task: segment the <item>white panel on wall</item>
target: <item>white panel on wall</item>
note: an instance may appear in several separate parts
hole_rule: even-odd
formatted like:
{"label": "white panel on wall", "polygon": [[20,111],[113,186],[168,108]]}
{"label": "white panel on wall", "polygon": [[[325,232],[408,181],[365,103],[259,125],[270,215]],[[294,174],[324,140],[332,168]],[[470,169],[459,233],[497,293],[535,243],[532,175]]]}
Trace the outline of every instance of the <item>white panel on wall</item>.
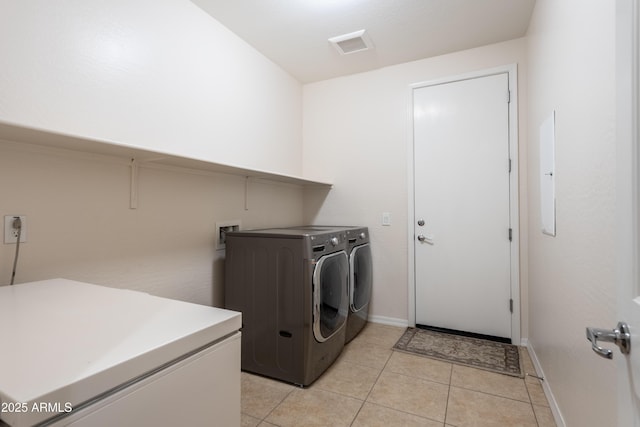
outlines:
{"label": "white panel on wall", "polygon": [[549,117],[544,120],[540,127],[540,198],[542,229],[542,233],[552,236],[556,236],[555,197],[555,110]]}

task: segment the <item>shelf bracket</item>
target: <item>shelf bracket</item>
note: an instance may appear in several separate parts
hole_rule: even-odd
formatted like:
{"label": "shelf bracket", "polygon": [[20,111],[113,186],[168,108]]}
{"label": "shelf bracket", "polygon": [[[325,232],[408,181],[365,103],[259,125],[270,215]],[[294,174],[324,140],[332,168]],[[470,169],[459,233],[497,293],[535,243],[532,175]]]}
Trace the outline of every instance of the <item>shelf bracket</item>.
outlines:
{"label": "shelf bracket", "polygon": [[137,209],[138,201],[138,178],[139,166],[137,160],[134,158],[132,158],[130,164],[130,209]]}
{"label": "shelf bracket", "polygon": [[249,189],[249,176],[245,176],[245,180],[244,199],[244,210],[247,211],[249,210],[249,195],[248,197]]}

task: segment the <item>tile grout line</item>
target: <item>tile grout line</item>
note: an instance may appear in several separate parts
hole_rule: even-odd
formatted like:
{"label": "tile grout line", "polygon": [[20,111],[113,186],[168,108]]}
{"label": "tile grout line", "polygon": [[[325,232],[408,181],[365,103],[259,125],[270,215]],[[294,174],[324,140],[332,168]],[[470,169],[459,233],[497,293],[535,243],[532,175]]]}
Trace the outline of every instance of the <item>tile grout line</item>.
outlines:
{"label": "tile grout line", "polygon": [[[529,387],[527,383],[527,374],[528,373],[524,372],[524,379],[523,379],[526,391],[529,398],[535,421],[537,426],[540,427],[540,422],[538,419],[533,402],[533,400],[531,396],[531,392],[529,391]],[[530,357],[527,350],[526,346],[522,346],[521,350],[520,351],[520,357],[521,361],[524,361],[524,356],[523,353],[527,352],[527,357]],[[526,371],[525,370],[523,365],[522,367],[522,371]],[[539,383],[542,380],[538,379]],[[537,373],[534,374],[537,375]],[[523,363],[524,366],[524,362]]]}
{"label": "tile grout line", "polygon": [[531,409],[533,413],[535,422],[538,427],[540,426],[540,424],[537,417],[536,412],[533,406],[532,397],[531,399],[531,394],[529,391],[529,387],[527,386],[526,379],[526,374],[525,376],[524,383],[527,394],[529,398],[529,402],[531,406]]}
{"label": "tile grout line", "polygon": [[[441,422],[435,419],[397,409],[398,408],[391,407],[378,403],[371,403],[371,404],[409,415],[436,422]],[[373,389],[377,383],[388,364],[393,355],[395,350],[391,347],[392,352],[388,358],[373,384],[363,403],[367,403],[369,397]],[[437,381],[434,381],[423,378],[419,378],[419,379],[437,384],[448,385]],[[393,374],[409,378],[413,378],[410,376],[395,372],[389,371]],[[446,408],[445,410],[445,420],[442,421],[444,426],[446,423]],[[351,424],[352,425],[360,411],[358,413],[354,419]],[[452,375],[450,372],[450,377]]]}
{"label": "tile grout line", "polygon": [[[363,402],[360,408],[357,412],[355,416],[350,424],[351,427],[357,418],[368,399],[371,393],[375,387],[382,374],[393,354],[393,351],[388,357],[384,365],[376,377],[376,378],[371,388],[367,394],[362,402]],[[385,346],[380,346],[383,347]]]}
{"label": "tile grout line", "polygon": [[[445,405],[444,418],[441,425],[445,426],[447,423],[447,415],[449,399],[451,387],[451,383],[453,372],[453,363],[444,361],[441,362],[449,364],[450,366],[449,380],[447,384],[444,384],[438,381],[430,380],[432,379],[420,378],[423,380],[431,382],[435,384],[447,385],[447,396]],[[380,375],[381,375],[395,351],[394,346],[391,347],[392,352]],[[394,374],[410,378],[412,377],[401,373],[393,372]],[[421,417],[423,418],[437,422],[441,422],[439,420],[431,419],[433,418]],[[411,415],[417,415],[402,411],[400,411]],[[435,361],[439,359],[428,358]],[[392,408],[388,408],[391,409],[396,410],[398,409]],[[385,405],[379,405],[384,406]]]}
{"label": "tile grout line", "polygon": [[263,422],[267,422],[266,420],[269,416],[274,411],[291,395],[296,388],[301,388],[293,385],[290,385],[291,389],[273,408],[259,421]]}
{"label": "tile grout line", "polygon": [[447,425],[447,420],[449,408],[449,401],[451,394],[451,386],[453,375],[453,368],[454,368],[453,364],[451,364],[449,377],[449,381],[447,393],[447,397],[445,407],[444,421],[443,425]]}
{"label": "tile grout line", "polygon": [[[408,375],[403,373],[393,371],[389,371],[392,373],[403,377],[412,378],[416,378],[425,381],[437,384],[444,385],[450,385],[450,383],[447,383],[423,377],[415,376]],[[447,362],[442,362],[445,363],[449,363]],[[436,359],[431,359],[434,360]]]}
{"label": "tile grout line", "polygon": [[[530,397],[529,396],[529,401],[525,401],[505,396],[487,392],[486,391],[478,390],[457,385],[455,386],[450,385],[453,387],[477,393],[483,394],[489,396],[505,399],[510,401],[528,404],[533,404]],[[528,389],[527,392],[528,394]]]}

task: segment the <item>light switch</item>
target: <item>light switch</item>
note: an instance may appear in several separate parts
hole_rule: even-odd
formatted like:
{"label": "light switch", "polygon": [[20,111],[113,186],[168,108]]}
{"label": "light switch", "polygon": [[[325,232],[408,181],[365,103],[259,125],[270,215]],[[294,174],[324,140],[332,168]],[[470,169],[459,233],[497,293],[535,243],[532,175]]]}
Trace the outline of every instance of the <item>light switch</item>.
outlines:
{"label": "light switch", "polygon": [[382,215],[382,225],[385,226],[390,226],[391,224],[391,214],[388,212],[383,212]]}

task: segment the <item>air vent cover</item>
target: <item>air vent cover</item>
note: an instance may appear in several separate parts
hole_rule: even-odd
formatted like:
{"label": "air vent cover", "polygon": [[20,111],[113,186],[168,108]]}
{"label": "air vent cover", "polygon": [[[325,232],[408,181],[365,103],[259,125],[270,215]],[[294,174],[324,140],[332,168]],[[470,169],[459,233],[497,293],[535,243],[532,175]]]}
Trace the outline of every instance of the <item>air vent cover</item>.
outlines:
{"label": "air vent cover", "polygon": [[328,40],[338,51],[342,55],[344,55],[364,51],[373,48],[373,44],[365,30],[360,30],[358,31],[330,38]]}

